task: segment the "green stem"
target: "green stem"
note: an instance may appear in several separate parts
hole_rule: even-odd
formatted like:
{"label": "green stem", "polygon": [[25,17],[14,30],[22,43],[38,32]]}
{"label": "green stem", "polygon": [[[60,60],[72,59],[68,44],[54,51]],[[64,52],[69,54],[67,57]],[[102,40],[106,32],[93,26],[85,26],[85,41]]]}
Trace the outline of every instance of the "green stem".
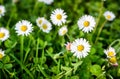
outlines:
{"label": "green stem", "polygon": [[102,11],[103,7],[104,1],[102,0],[101,4],[101,8],[99,10],[99,16],[98,16],[95,28],[93,32],[93,35],[96,31],[96,29],[99,23],[102,13],[103,9]]}
{"label": "green stem", "polygon": [[116,42],[120,42],[120,39],[117,39],[113,41],[109,46],[110,47],[116,43]]}
{"label": "green stem", "polygon": [[37,40],[36,51],[36,65],[38,62],[38,54],[39,42],[39,37]]}
{"label": "green stem", "polygon": [[43,63],[44,57],[44,47],[42,51],[42,57],[41,66],[41,68]]}
{"label": "green stem", "polygon": [[21,43],[20,50],[21,62],[22,64],[23,62],[23,54],[24,42],[24,36],[21,36],[20,43]]}
{"label": "green stem", "polygon": [[27,49],[25,55],[23,63],[25,63],[26,59],[27,59],[28,55],[29,54],[31,50],[30,47],[32,40],[34,40],[32,36],[30,34],[29,39],[28,45],[26,49]]}
{"label": "green stem", "polygon": [[67,33],[66,35],[70,42],[71,42],[71,39],[69,35]]}
{"label": "green stem", "polygon": [[37,9],[38,3],[38,1],[36,0],[33,10],[33,14],[35,14]]}
{"label": "green stem", "polygon": [[38,65],[38,67],[41,72],[44,76],[44,77],[48,78],[47,74],[43,71],[42,66]]}
{"label": "green stem", "polygon": [[20,65],[31,78],[32,79],[34,79],[33,75],[31,73],[20,61],[12,54],[9,55],[12,57],[19,65],[20,63]]}
{"label": "green stem", "polygon": [[100,35],[102,30],[104,26],[107,21],[106,19],[101,26],[99,30],[96,38],[95,43],[97,43],[99,36]]}

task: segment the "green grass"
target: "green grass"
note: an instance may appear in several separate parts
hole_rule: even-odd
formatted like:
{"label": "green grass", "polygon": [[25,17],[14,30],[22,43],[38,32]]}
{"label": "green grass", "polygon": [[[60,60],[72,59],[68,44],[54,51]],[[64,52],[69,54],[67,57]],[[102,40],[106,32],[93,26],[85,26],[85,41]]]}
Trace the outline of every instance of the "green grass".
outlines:
{"label": "green grass", "polygon": [[[4,42],[0,41],[0,49],[6,50],[5,51],[5,57],[3,57],[0,61],[0,79],[55,79],[116,79],[120,78],[120,70],[119,66],[117,67],[112,66],[107,60],[106,56],[103,51],[109,47],[111,46],[115,48],[116,52],[116,56],[118,64],[120,63],[120,29],[120,17],[119,12],[120,14],[119,5],[120,1],[118,1],[108,0],[104,2],[100,0],[54,0],[54,1],[51,5],[47,5],[41,2],[37,2],[37,0],[21,0],[17,3],[12,3],[12,0],[0,0],[0,4],[5,6],[6,10],[5,16],[1,17],[0,20],[0,27],[4,27],[8,29],[10,32],[10,38],[5,41]],[[59,36],[58,33],[59,27],[52,24],[52,29],[50,33],[46,33],[39,29],[39,28],[36,23],[36,19],[39,17],[44,17],[49,21],[52,23],[50,19],[51,12],[57,8],[62,8],[66,13],[68,17],[67,18],[67,22],[63,25],[67,25],[68,29],[68,30],[67,34],[63,36]],[[72,54],[71,52],[66,50],[65,44],[68,42],[71,42],[78,38],[84,38],[88,40],[91,46],[91,49],[88,56],[84,57],[86,58],[79,59]],[[83,31],[79,30],[78,29],[77,20],[82,16],[86,14],[90,15],[94,17],[95,17],[96,22],[96,26],[92,32],[88,33],[84,33]],[[22,20],[26,20],[30,21],[33,25],[33,32],[28,36],[18,36],[14,29],[17,22]],[[103,13],[108,10],[112,11],[115,14],[116,18],[112,21],[108,21],[104,18]]]}

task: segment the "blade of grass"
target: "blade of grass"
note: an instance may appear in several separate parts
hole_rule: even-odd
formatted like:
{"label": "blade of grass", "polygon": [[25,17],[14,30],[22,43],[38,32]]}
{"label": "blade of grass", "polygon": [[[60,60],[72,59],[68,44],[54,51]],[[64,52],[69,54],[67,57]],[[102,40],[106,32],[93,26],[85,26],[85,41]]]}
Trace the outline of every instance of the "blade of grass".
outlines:
{"label": "blade of grass", "polygon": [[15,58],[15,60],[19,65],[20,63],[21,68],[23,68],[29,76],[33,79],[35,78],[33,76],[28,69],[16,58],[13,54],[10,54],[10,55],[14,60]]}

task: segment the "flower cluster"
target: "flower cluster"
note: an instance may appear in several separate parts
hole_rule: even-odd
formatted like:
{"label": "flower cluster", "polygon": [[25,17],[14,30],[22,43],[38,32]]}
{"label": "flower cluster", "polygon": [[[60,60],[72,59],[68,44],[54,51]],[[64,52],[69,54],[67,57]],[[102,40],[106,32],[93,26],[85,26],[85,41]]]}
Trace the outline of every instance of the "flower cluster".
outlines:
{"label": "flower cluster", "polygon": [[[37,25],[40,29],[41,30],[46,33],[49,33],[52,29],[52,23],[53,25],[54,26],[58,26],[60,27],[58,31],[58,35],[60,36],[64,36],[68,31],[67,24],[66,26],[67,22],[67,17],[69,17],[65,14],[67,13],[63,10],[64,9],[58,8],[54,10],[53,10],[50,16],[50,21],[46,19],[44,18],[46,17],[39,17],[36,19],[36,23]],[[87,56],[90,51],[91,47],[91,46],[87,40],[88,39],[83,38],[79,38],[77,39],[76,39],[72,42],[67,42],[69,43],[65,44],[67,50],[71,51],[75,57],[76,56],[78,58],[83,58]],[[96,25],[96,21],[94,17],[90,15],[84,15],[82,16],[78,19],[77,24],[80,31],[81,29],[84,33],[88,33],[93,31]],[[33,32],[33,25],[30,21],[26,20],[20,20],[22,21],[18,21],[15,25],[15,30],[18,36],[20,35],[25,36],[31,35],[29,34]],[[112,65],[116,65],[117,66],[118,64],[116,58],[116,54],[114,48],[110,47],[109,49],[105,50],[104,51],[105,55],[106,54],[109,61]],[[2,42],[8,39],[10,35],[9,30],[5,29],[7,28],[1,27],[0,28],[0,39]],[[106,20],[110,21],[114,20],[115,16],[111,11],[107,11],[103,14]],[[4,15],[6,11],[4,6],[0,5],[0,18]],[[37,1],[44,2],[44,3],[49,5],[54,2],[52,1],[54,0],[39,0]],[[3,52],[1,48],[0,51],[0,59],[1,59],[5,56],[4,51]]]}
{"label": "flower cluster", "polygon": [[51,30],[52,29],[52,25],[48,20],[43,17],[38,17],[36,20],[37,26],[44,32],[49,33]]}
{"label": "flower cluster", "polygon": [[118,65],[116,57],[116,53],[114,48],[110,47],[108,49],[104,50],[104,52],[107,56],[108,60],[109,61],[111,65],[115,66],[119,66]]}

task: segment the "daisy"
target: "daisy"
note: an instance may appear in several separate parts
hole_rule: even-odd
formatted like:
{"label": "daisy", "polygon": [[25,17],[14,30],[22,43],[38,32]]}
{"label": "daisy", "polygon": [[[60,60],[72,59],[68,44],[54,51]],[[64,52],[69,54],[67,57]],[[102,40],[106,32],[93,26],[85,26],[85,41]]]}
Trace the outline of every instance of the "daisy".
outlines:
{"label": "daisy", "polygon": [[88,54],[88,52],[90,52],[91,45],[89,43],[86,39],[83,38],[77,39],[74,41],[73,40],[73,44],[72,42],[70,48],[72,53],[75,53],[73,55],[77,57],[78,58],[83,58],[87,56]]}
{"label": "daisy", "polygon": [[3,52],[1,48],[0,50],[0,60],[5,56],[4,51]]}
{"label": "daisy", "polygon": [[63,12],[65,11],[61,9],[57,9],[53,11],[50,17],[52,21],[52,23],[55,25],[59,25],[57,26],[63,25],[61,24],[66,22],[66,20],[67,16],[65,12]]}
{"label": "daisy", "polygon": [[115,56],[114,56],[110,58],[109,59],[110,64],[114,66],[118,66],[117,60]]}
{"label": "daisy", "polygon": [[15,26],[16,33],[19,35],[24,35],[22,36],[26,35],[26,36],[30,34],[33,30],[32,24],[28,21],[26,20],[21,20],[23,21],[19,21]]}
{"label": "daisy", "polygon": [[52,28],[52,26],[50,22],[46,20],[45,19],[40,27],[40,29],[44,32],[49,33]]}
{"label": "daisy", "polygon": [[39,0],[37,1],[43,2],[48,5],[52,4],[54,0]]}
{"label": "daisy", "polygon": [[71,44],[70,42],[67,42],[67,44],[65,44],[67,50],[70,50]]}
{"label": "daisy", "polygon": [[68,30],[66,26],[64,26],[60,28],[58,34],[61,36],[65,35],[68,31]]}
{"label": "daisy", "polygon": [[115,49],[111,47],[105,50],[104,51],[104,52],[107,56],[108,58],[112,57],[116,55],[115,50]]}
{"label": "daisy", "polygon": [[109,21],[110,21],[114,20],[115,16],[113,12],[109,11],[107,11],[103,14],[105,18]]}
{"label": "daisy", "polygon": [[4,16],[4,15],[6,11],[4,6],[0,5],[0,17]]}
{"label": "daisy", "polygon": [[96,22],[95,23],[95,18],[89,15],[85,15],[83,16],[79,19],[77,23],[80,30],[81,29],[83,31],[87,33],[92,31],[95,26]]}
{"label": "daisy", "polygon": [[3,41],[7,40],[8,39],[10,35],[9,36],[9,31],[3,27],[1,27],[0,30],[0,40]]}
{"label": "daisy", "polygon": [[41,27],[42,24],[45,19],[44,17],[38,17],[36,20],[36,22],[37,26]]}

